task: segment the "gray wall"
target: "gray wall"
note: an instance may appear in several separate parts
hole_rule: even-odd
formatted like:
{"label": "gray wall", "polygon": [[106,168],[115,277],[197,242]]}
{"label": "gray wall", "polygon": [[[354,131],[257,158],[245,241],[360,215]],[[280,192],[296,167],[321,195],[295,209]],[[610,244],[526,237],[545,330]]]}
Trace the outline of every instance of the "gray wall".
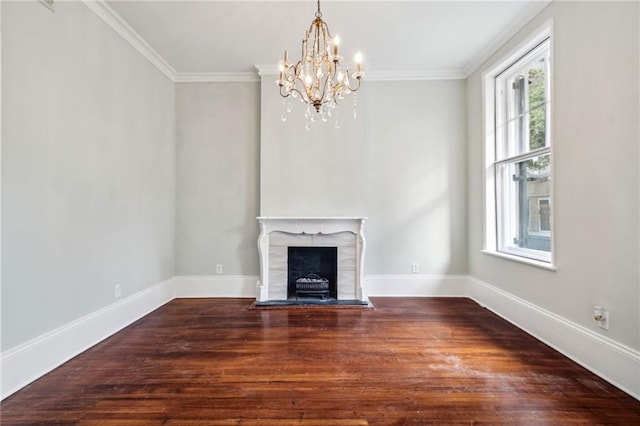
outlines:
{"label": "gray wall", "polygon": [[[469,222],[469,270],[470,274],[552,312],[636,349],[640,349],[639,240],[639,95],[639,3],[589,2],[554,2],[526,27],[493,58],[470,77],[467,82]],[[493,257],[480,252],[483,242],[482,203],[482,128],[481,71],[552,16],[553,20],[553,51],[554,87],[553,138],[555,205],[554,214],[557,273]],[[606,333],[594,325],[592,308],[597,303],[610,311],[610,330]]]}
{"label": "gray wall", "polygon": [[216,273],[216,264],[222,264],[224,275],[257,275],[259,264],[257,250],[258,227],[257,222],[259,198],[259,135],[260,85],[255,82],[243,83],[185,83],[176,85],[176,271],[177,275],[212,275]]}
{"label": "gray wall", "polygon": [[[353,95],[346,98],[339,107],[338,129],[335,125],[335,116],[327,122],[318,122],[309,130],[305,130],[306,120],[304,116],[305,106],[297,99],[292,99],[292,114],[284,123],[281,119],[283,102],[277,86],[272,83],[275,77],[268,75],[262,81],[260,154],[261,168],[260,179],[261,197],[260,216],[315,217],[360,217],[366,215],[364,198],[366,177],[365,163],[366,155],[365,129],[366,121],[366,109],[358,108],[360,115],[357,120],[353,119]],[[364,88],[357,96],[367,97]]]}
{"label": "gray wall", "polygon": [[174,275],[174,84],[80,2],[56,2],[56,14],[35,2],[3,2],[2,22],[2,351],[12,347],[114,302],[114,285],[121,285],[123,298]]}
{"label": "gray wall", "polygon": [[367,154],[366,215],[370,218],[366,225],[367,246],[365,270],[367,274],[411,274],[411,263],[419,263],[421,274],[467,274],[466,222],[465,83],[461,80],[442,81],[367,82]]}

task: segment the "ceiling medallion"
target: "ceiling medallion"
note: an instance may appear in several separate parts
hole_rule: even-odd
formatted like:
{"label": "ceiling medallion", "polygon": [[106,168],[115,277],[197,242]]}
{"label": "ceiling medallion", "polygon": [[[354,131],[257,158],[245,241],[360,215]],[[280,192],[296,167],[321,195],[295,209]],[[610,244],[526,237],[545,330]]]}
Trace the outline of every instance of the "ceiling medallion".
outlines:
{"label": "ceiling medallion", "polygon": [[[302,41],[301,58],[296,64],[289,63],[288,51],[284,51],[284,58],[279,63],[279,78],[276,82],[280,89],[280,93],[283,98],[298,98],[308,106],[305,115],[307,122],[307,129],[317,120],[316,115],[323,121],[328,121],[332,116],[336,116],[336,127],[339,127],[336,109],[338,102],[350,93],[358,90],[364,73],[361,68],[362,56],[359,52],[355,56],[356,71],[350,75],[348,68],[343,72],[340,68],[340,64],[343,58],[339,54],[340,40],[338,36],[332,37],[326,24],[322,19],[319,0],[317,0],[317,11],[313,20]],[[282,119],[284,122],[291,111],[291,104],[283,99],[283,108]],[[356,98],[354,94],[354,119],[356,116]]]}

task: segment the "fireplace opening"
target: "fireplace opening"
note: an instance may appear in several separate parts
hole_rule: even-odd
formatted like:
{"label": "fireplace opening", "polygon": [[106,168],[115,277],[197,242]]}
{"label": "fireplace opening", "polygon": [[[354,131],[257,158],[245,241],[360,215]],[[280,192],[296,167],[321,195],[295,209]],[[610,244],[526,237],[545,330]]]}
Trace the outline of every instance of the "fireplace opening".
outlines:
{"label": "fireplace opening", "polygon": [[288,265],[287,298],[295,300],[304,299],[311,299],[324,300],[337,299],[337,247],[288,247],[288,256],[287,261]]}

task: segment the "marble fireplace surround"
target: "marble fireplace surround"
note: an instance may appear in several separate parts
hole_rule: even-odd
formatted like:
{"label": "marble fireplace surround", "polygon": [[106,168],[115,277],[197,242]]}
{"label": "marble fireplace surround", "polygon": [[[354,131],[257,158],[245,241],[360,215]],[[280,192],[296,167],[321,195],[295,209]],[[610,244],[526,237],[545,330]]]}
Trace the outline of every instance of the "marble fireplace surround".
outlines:
{"label": "marble fireplace surround", "polygon": [[257,302],[287,300],[287,259],[288,247],[337,247],[337,286],[338,300],[360,300],[367,303],[367,298],[362,279],[364,258],[365,241],[363,229],[366,218],[362,217],[258,217],[260,228],[258,243],[260,259],[260,279],[258,283]]}

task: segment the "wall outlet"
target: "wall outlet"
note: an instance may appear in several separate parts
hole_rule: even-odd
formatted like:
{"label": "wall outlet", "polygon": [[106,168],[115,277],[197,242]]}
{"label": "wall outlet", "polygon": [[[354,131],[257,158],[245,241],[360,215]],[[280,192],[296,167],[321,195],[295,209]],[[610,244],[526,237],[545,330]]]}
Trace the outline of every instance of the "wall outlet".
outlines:
{"label": "wall outlet", "polygon": [[593,315],[594,319],[599,327],[608,331],[609,327],[609,312],[605,310],[602,306],[594,305],[593,308]]}
{"label": "wall outlet", "polygon": [[412,273],[418,273],[419,271],[419,264],[417,263],[412,263],[411,268]]}
{"label": "wall outlet", "polygon": [[223,272],[222,264],[216,264],[216,273],[218,274],[222,274]]}
{"label": "wall outlet", "polygon": [[121,285],[115,285],[115,298],[117,298],[121,297]]}

